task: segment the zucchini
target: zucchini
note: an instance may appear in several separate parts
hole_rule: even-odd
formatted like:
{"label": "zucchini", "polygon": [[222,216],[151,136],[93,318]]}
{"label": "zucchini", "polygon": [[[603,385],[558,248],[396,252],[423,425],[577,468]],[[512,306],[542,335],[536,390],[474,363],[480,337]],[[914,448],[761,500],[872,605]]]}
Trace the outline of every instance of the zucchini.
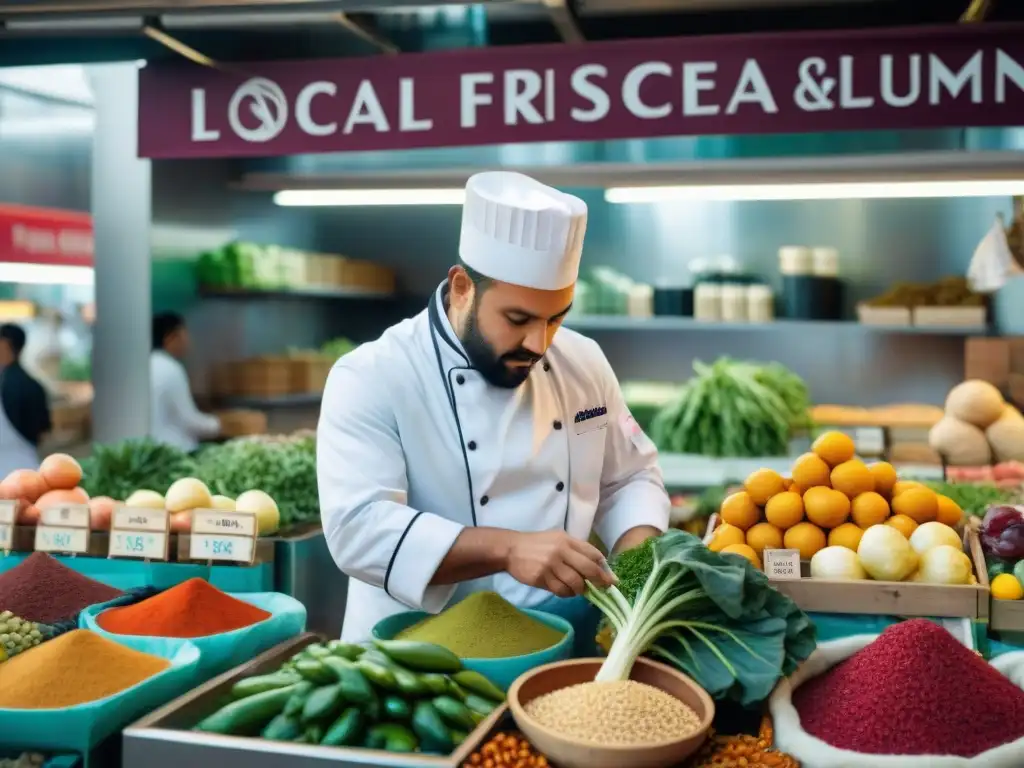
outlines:
{"label": "zucchini", "polygon": [[499,703],[504,702],[505,698],[505,693],[482,674],[473,670],[465,669],[451,675],[451,679],[467,691]]}
{"label": "zucchini", "polygon": [[412,730],[419,739],[424,750],[449,755],[455,746],[449,730],[442,719],[440,714],[430,701],[420,701],[415,704],[412,720]]}
{"label": "zucchini", "polygon": [[304,706],[306,700],[316,687],[313,683],[304,680],[295,686],[293,693],[286,703],[282,713],[287,716],[296,716],[300,714]]}
{"label": "zucchini", "polygon": [[236,699],[245,698],[249,696],[284,687],[300,682],[302,678],[297,674],[279,671],[274,673],[246,678],[235,683],[231,690],[231,696]]}
{"label": "zucchini", "polygon": [[397,689],[397,684],[393,670],[366,659],[364,653],[364,658],[360,658],[355,664],[358,671],[362,673],[364,677],[379,688],[390,691]]}
{"label": "zucchini", "polygon": [[360,655],[359,659],[372,662],[388,669],[393,669],[399,666],[398,662],[388,656],[375,648],[368,648]]}
{"label": "zucchini", "polygon": [[462,669],[462,663],[459,657],[446,648],[435,644],[412,641],[396,640],[375,640],[374,645],[393,660],[415,671],[427,672],[454,673]]}
{"label": "zucchini", "polygon": [[231,703],[210,715],[196,726],[195,730],[226,735],[257,735],[276,715],[280,714],[285,705],[294,692],[295,685],[256,694]]}
{"label": "zucchini", "polygon": [[485,716],[490,715],[497,706],[497,704],[482,697],[472,694],[468,694],[463,701],[463,702],[468,709],[480,715]]}
{"label": "zucchini", "polygon": [[358,705],[364,705],[376,698],[375,692],[367,679],[360,670],[354,667],[338,668],[339,682],[343,697],[350,703]]}
{"label": "zucchini", "polygon": [[306,656],[317,660],[325,657],[331,655],[331,651],[325,646],[319,643],[315,643],[306,647],[304,650]]}
{"label": "zucchini", "polygon": [[467,739],[469,734],[464,731],[452,730],[451,733],[452,739],[457,747],[460,745]]}
{"label": "zucchini", "polygon": [[329,746],[350,746],[358,742],[363,728],[364,720],[362,712],[356,707],[349,707],[337,718],[327,731],[320,743]]}
{"label": "zucchini", "polygon": [[305,679],[318,685],[326,685],[337,681],[337,676],[331,667],[319,660],[309,659],[304,659],[295,663],[296,671]]}
{"label": "zucchini", "polygon": [[450,692],[450,679],[441,673],[425,673],[418,676],[428,691],[434,695],[444,695]]}
{"label": "zucchini", "polygon": [[299,737],[303,732],[301,725],[298,719],[284,714],[278,714],[263,730],[260,736],[264,739],[278,741],[292,741]]}
{"label": "zucchini", "polygon": [[411,717],[412,709],[409,703],[404,699],[398,696],[392,695],[384,697],[383,704],[383,709],[384,713],[388,718],[406,721]]}
{"label": "zucchini", "polygon": [[406,753],[415,751],[419,745],[415,734],[406,727],[396,723],[385,723],[372,726],[369,730],[365,742],[367,747],[375,749],[383,749],[389,752]]}
{"label": "zucchini", "polygon": [[466,705],[450,696],[441,696],[434,698],[431,702],[444,721],[453,728],[469,731],[473,730],[476,724],[471,711]]}
{"label": "zucchini", "polygon": [[307,743],[314,744],[319,744],[325,735],[323,726],[318,724],[314,724],[307,727],[303,735]]}
{"label": "zucchini", "polygon": [[339,640],[335,640],[328,643],[327,647],[331,655],[353,661],[359,658],[365,650],[362,646],[343,642]]}
{"label": "zucchini", "polygon": [[398,691],[407,696],[413,697],[426,696],[430,691],[418,675],[406,669],[399,667],[394,667],[391,671],[393,673]]}
{"label": "zucchini", "polygon": [[302,711],[301,718],[304,723],[309,723],[333,717],[343,702],[341,683],[334,684],[318,688],[307,698]]}

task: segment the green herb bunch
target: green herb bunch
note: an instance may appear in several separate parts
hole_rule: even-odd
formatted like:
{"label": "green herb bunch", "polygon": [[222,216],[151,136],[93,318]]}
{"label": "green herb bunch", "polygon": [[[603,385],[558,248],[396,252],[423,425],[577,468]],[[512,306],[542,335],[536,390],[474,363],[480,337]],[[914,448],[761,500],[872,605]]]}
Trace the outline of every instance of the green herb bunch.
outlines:
{"label": "green herb bunch", "polygon": [[810,427],[810,395],[805,383],[795,374],[779,364],[764,365],[721,358],[710,365],[695,360],[693,367],[695,374],[683,387],[678,398],[660,410],[651,423],[651,437],[659,448],[666,451],[720,457],[757,457],[786,455],[793,432]]}
{"label": "green herb bunch", "polygon": [[123,500],[137,490],[148,489],[163,494],[174,481],[180,478],[194,476],[197,468],[195,460],[188,454],[176,448],[147,439],[132,439],[109,445],[95,444],[91,455],[82,460],[83,476],[81,486],[91,496],[108,496],[115,499]]}

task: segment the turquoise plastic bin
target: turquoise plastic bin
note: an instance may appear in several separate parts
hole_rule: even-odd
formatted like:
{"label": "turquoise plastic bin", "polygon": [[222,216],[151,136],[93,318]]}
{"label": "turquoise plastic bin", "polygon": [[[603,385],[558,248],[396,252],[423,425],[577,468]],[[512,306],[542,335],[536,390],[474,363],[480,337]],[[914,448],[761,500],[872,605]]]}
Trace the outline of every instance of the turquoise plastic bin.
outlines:
{"label": "turquoise plastic bin", "polygon": [[[557,661],[570,659],[574,643],[574,630],[569,622],[555,615],[531,609],[520,609],[524,613],[541,622],[563,633],[564,637],[555,646],[532,653],[515,657],[478,659],[467,658],[462,660],[466,668],[479,672],[506,692],[514,680],[524,673],[540,666]],[[375,625],[372,632],[375,639],[390,640],[407,628],[430,616],[425,612],[411,611],[393,615],[382,620]]]}
{"label": "turquoise plastic bin", "polygon": [[86,755],[106,738],[122,730],[133,721],[193,688],[200,682],[197,676],[200,654],[195,645],[185,642],[171,643],[159,638],[114,637],[115,641],[132,649],[168,659],[172,663],[169,668],[121,692],[106,698],[69,708],[24,710],[0,708],[0,748],[45,752],[73,752]]}
{"label": "turquoise plastic bin", "polygon": [[[171,647],[192,643],[199,651],[198,675],[204,680],[213,677],[250,660],[268,649],[305,631],[306,617],[306,608],[295,599],[278,593],[231,594],[236,599],[247,602],[272,614],[270,618],[245,628],[215,635],[185,639],[173,638],[157,638]],[[79,626],[118,641],[125,639],[147,639],[143,636],[113,634],[100,627],[97,622],[97,616],[108,608],[107,603],[87,607],[79,616]]]}

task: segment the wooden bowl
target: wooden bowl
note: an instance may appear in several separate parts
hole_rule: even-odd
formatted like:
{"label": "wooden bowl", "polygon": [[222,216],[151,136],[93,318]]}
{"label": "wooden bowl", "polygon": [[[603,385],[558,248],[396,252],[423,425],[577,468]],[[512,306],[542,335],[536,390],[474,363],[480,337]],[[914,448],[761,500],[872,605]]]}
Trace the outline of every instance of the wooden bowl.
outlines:
{"label": "wooden bowl", "polygon": [[539,724],[525,713],[523,705],[545,694],[574,685],[593,681],[604,659],[581,659],[558,662],[536,668],[520,676],[508,690],[507,701],[517,726],[532,744],[560,768],[666,768],[677,765],[698,750],[705,740],[715,715],[715,706],[709,695],[689,677],[666,665],[640,658],[633,666],[629,679],[653,686],[677,698],[696,712],[701,722],[698,730],[684,737],[647,746],[603,746],[567,738]]}

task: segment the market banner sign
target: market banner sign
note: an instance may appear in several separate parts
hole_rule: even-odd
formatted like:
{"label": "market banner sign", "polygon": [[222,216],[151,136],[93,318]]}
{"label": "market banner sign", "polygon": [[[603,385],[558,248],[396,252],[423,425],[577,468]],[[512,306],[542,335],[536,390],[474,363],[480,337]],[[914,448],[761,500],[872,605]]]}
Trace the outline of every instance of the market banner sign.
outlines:
{"label": "market banner sign", "polygon": [[89,267],[93,267],[94,245],[91,215],[72,211],[0,204],[0,263],[13,263]]}
{"label": "market banner sign", "polygon": [[139,150],[142,157],[161,158],[256,156],[551,141],[582,141],[669,136],[785,133],[1024,125],[1024,25],[958,25],[942,27],[716,37],[632,40],[601,43],[489,48],[391,56],[238,64],[219,70],[182,63],[148,65],[140,74]]}

